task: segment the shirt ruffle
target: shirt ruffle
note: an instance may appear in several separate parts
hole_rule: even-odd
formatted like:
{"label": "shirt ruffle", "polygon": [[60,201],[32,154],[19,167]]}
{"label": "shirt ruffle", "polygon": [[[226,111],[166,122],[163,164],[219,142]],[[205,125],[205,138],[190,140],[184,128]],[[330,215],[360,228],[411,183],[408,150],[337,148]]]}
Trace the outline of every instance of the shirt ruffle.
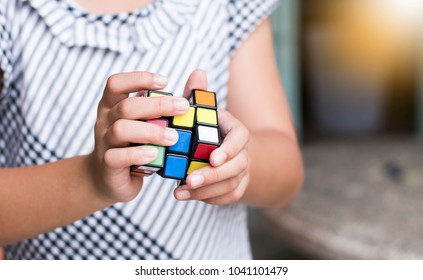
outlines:
{"label": "shirt ruffle", "polygon": [[280,0],[228,0],[229,28],[229,34],[230,52],[232,56],[242,43],[262,21],[271,15],[272,13],[279,5]]}
{"label": "shirt ruffle", "polygon": [[[100,48],[118,52],[125,52],[134,48],[137,48],[143,51],[153,48],[161,44],[163,40],[171,36],[175,36],[180,28],[194,15],[201,0],[158,0],[144,8],[136,10],[132,12],[125,12],[114,14],[103,14],[99,15],[86,12],[71,2],[56,0],[19,0],[29,4],[34,8],[43,19],[45,23],[54,36],[58,38],[60,42],[69,47],[79,47],[86,46],[96,48]],[[154,28],[155,32],[150,31]]]}

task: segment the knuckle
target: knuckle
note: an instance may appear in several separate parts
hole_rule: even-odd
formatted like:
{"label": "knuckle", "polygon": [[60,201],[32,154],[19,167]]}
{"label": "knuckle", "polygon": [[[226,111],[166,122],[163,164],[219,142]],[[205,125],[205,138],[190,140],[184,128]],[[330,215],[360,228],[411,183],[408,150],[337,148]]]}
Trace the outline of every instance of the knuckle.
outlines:
{"label": "knuckle", "polygon": [[112,125],[109,129],[111,137],[117,140],[117,139],[121,139],[121,138],[123,134],[125,129],[124,128],[124,122],[121,120],[117,120],[116,122],[112,124]]}
{"label": "knuckle", "polygon": [[107,89],[113,92],[118,90],[119,88],[119,76],[118,74],[114,74],[110,76],[109,76],[108,80],[107,78],[106,87]]}
{"label": "knuckle", "polygon": [[127,118],[130,114],[131,110],[131,103],[127,101],[130,99],[126,99],[122,101],[117,105],[117,112],[119,116],[119,117],[123,118]]}
{"label": "knuckle", "polygon": [[109,150],[108,150],[104,153],[103,158],[103,165],[106,167],[111,168],[113,165],[114,160],[113,151]]}

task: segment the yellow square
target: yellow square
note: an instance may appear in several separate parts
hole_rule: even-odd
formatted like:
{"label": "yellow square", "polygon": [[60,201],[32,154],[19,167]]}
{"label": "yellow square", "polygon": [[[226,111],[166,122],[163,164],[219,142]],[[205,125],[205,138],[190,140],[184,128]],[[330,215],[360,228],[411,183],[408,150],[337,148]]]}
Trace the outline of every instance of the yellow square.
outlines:
{"label": "yellow square", "polygon": [[168,95],[156,92],[150,92],[149,96],[152,97],[161,97],[168,96]]}
{"label": "yellow square", "polygon": [[217,111],[215,110],[203,108],[198,108],[197,111],[197,121],[202,123],[214,125],[217,125]]}
{"label": "yellow square", "polygon": [[194,126],[195,108],[196,107],[190,107],[187,113],[183,115],[179,116],[175,116],[172,123],[174,126],[191,128]]}
{"label": "yellow square", "polygon": [[149,90],[143,95],[146,97],[158,97],[173,96],[173,94],[168,92],[161,91],[155,90]]}
{"label": "yellow square", "polygon": [[209,166],[209,163],[203,162],[192,161],[190,164],[190,165],[188,169],[187,174],[189,174],[197,170],[206,166]]}

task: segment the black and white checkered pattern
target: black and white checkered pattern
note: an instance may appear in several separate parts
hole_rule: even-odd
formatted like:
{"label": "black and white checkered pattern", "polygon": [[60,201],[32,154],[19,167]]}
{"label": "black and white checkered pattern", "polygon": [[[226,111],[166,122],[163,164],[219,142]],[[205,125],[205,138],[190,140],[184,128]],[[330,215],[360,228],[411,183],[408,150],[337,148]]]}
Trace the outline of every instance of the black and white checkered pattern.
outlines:
{"label": "black and white checkered pattern", "polygon": [[[93,129],[96,116],[96,109],[108,76],[114,73],[145,70],[155,72],[169,77],[168,91],[181,95],[187,78],[194,69],[201,68],[208,73],[210,88],[218,93],[218,106],[224,108],[226,104],[228,70],[231,56],[242,41],[272,10],[276,0],[223,0],[215,1],[193,0],[158,0],[147,7],[133,12],[99,16],[84,12],[67,0],[0,0],[0,64],[3,74],[3,89],[0,95],[0,168],[37,165],[91,152],[94,145]],[[213,206],[196,201],[180,202],[172,197],[176,182],[153,175],[147,178],[140,194],[131,202],[117,204],[64,227],[6,247],[6,258],[11,259],[238,259],[251,258],[246,221],[246,209],[243,205]]]}
{"label": "black and white checkered pattern", "polygon": [[275,9],[278,3],[278,0],[257,1],[243,0],[229,0],[229,27],[229,35],[231,42],[231,52],[234,52],[239,46],[247,37],[251,32],[255,28],[259,22],[263,21],[269,14],[269,13]]}
{"label": "black and white checkered pattern", "polygon": [[68,259],[71,255],[73,259],[174,259],[174,257],[161,246],[155,239],[136,227],[120,210],[115,206],[99,211],[88,217],[72,224],[23,242],[18,246],[11,246],[8,255],[13,256],[19,256],[24,259]]}

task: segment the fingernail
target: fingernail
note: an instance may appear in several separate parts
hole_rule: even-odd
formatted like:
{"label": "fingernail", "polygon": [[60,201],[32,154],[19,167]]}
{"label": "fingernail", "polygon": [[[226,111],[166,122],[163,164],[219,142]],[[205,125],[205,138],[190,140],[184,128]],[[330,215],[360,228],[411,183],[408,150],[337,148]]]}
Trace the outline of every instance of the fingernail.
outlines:
{"label": "fingernail", "polygon": [[188,100],[182,97],[178,97],[173,100],[174,109],[179,112],[184,113],[188,110],[189,106],[190,106]]}
{"label": "fingernail", "polygon": [[175,144],[178,140],[178,132],[177,134],[176,130],[170,128],[166,128],[164,132],[164,136],[165,140],[171,144]]}
{"label": "fingernail", "polygon": [[175,195],[178,200],[186,200],[190,198],[191,196],[190,192],[185,190],[180,190],[176,192]]}
{"label": "fingernail", "polygon": [[167,85],[168,81],[169,80],[165,77],[157,74],[155,76],[154,74],[153,80],[156,85],[159,86],[163,87]]}
{"label": "fingernail", "polygon": [[215,162],[216,166],[218,166],[222,165],[225,161],[227,157],[225,153],[223,152],[219,152],[218,154],[214,156],[214,164]]}
{"label": "fingernail", "polygon": [[191,184],[191,186],[193,189],[197,188],[203,184],[204,182],[204,176],[200,175],[193,175],[190,180]]}
{"label": "fingernail", "polygon": [[142,157],[151,158],[156,158],[158,155],[158,149],[152,146],[143,146],[141,152]]}

